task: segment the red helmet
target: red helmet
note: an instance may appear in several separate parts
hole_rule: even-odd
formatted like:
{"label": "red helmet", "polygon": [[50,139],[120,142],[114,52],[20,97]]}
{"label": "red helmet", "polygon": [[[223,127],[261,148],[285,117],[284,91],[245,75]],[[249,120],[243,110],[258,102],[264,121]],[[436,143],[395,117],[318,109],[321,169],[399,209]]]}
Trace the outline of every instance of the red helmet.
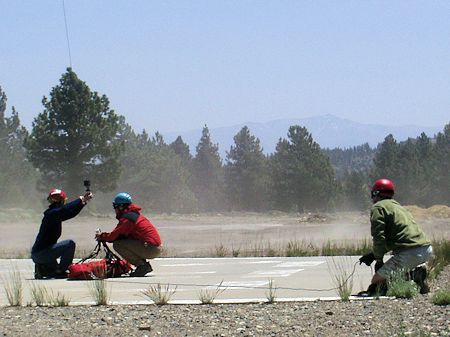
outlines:
{"label": "red helmet", "polygon": [[67,201],[67,197],[65,192],[63,190],[54,188],[50,190],[47,200],[52,201],[59,202],[57,201],[65,203]]}
{"label": "red helmet", "polygon": [[394,184],[391,180],[383,178],[376,181],[373,186],[371,192],[372,196],[380,195],[381,196],[388,197],[392,197],[394,194]]}

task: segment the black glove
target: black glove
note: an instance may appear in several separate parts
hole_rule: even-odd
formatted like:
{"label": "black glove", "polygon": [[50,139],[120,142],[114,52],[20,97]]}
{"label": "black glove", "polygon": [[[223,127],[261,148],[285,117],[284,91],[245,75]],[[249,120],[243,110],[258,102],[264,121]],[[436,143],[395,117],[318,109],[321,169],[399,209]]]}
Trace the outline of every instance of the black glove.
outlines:
{"label": "black glove", "polygon": [[372,264],[375,259],[375,257],[373,253],[372,252],[367,254],[366,254],[362,256],[359,260],[360,266],[363,263],[369,266]]}
{"label": "black glove", "polygon": [[375,267],[374,268],[376,273],[384,264],[385,263],[381,260],[377,260],[375,264]]}

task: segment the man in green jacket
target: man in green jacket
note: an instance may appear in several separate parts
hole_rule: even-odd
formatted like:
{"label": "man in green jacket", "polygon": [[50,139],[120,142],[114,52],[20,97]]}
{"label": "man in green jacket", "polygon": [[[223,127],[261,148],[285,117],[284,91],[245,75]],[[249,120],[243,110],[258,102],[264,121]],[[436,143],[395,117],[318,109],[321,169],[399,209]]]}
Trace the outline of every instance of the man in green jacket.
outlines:
{"label": "man in green jacket", "polygon": [[[371,233],[373,240],[373,252],[365,255],[360,258],[360,262],[370,266],[373,261],[376,261],[375,268],[375,273],[372,279],[371,284],[366,292],[362,292],[361,295],[365,295],[372,296],[378,293],[384,294],[387,290],[386,281],[387,277],[393,272],[404,270],[405,271],[411,271],[410,276],[419,285],[421,294],[427,293],[429,289],[426,283],[426,268],[420,265],[428,261],[432,255],[432,247],[430,242],[420,227],[416,222],[410,212],[400,205],[397,201],[393,199],[394,191],[394,185],[392,181],[388,179],[379,179],[375,183],[371,191],[371,196],[373,204],[370,214],[371,228]],[[384,255],[391,251],[393,255],[386,263],[382,263]]]}

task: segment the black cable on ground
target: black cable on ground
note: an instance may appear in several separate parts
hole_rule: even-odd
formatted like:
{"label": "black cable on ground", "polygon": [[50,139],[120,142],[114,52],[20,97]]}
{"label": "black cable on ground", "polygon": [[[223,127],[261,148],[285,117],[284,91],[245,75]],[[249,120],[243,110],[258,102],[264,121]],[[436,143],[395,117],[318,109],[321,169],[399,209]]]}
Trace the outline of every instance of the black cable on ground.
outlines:
{"label": "black cable on ground", "polygon": [[[325,289],[305,288],[281,287],[275,287],[272,289],[281,290],[306,291],[313,291],[322,292],[336,290],[340,287],[329,288]],[[149,286],[161,284],[161,282],[155,283],[149,282],[138,282],[115,279],[114,283],[119,283],[140,284]],[[242,285],[229,285],[227,286],[220,286],[220,288],[234,288],[255,289],[271,289],[267,287],[248,286]],[[170,283],[170,285],[179,286],[203,287],[219,287],[218,285],[204,284],[200,284]],[[358,261],[354,264],[352,272],[348,276],[343,283],[345,283],[353,276],[356,271],[356,267],[358,263]]]}

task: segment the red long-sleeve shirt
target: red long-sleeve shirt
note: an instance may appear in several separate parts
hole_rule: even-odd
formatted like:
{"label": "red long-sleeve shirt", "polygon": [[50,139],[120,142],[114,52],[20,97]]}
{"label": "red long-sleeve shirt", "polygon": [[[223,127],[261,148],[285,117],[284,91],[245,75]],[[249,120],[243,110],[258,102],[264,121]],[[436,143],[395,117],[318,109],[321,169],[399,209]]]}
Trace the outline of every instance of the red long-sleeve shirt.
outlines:
{"label": "red long-sleeve shirt", "polygon": [[154,225],[144,216],[140,212],[141,208],[134,204],[130,204],[126,210],[118,217],[119,222],[111,233],[102,233],[100,237],[101,241],[112,242],[121,238],[135,239],[149,244],[155,246],[160,246],[162,242],[158,231]]}

